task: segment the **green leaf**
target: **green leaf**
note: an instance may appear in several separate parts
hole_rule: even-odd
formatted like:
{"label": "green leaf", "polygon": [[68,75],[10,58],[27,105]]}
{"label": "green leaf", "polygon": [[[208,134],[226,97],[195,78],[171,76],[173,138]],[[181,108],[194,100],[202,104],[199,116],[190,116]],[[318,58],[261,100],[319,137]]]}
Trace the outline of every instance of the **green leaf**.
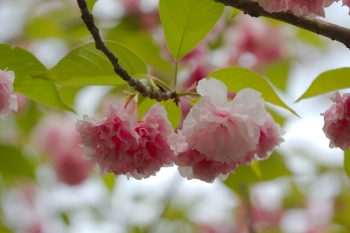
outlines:
{"label": "green leaf", "polygon": [[224,5],[211,0],[159,0],[159,8],[161,21],[164,31],[168,47],[173,57],[177,60],[184,56],[189,52],[209,33],[221,16],[224,9]]}
{"label": "green leaf", "polygon": [[300,101],[300,100],[316,96],[340,89],[350,88],[350,68],[340,68],[338,69],[330,70],[320,74],[312,83],[311,85],[305,92],[296,102]]}
{"label": "green leaf", "polygon": [[35,167],[32,162],[27,158],[29,157],[25,155],[17,148],[5,145],[0,145],[0,176],[2,176],[5,180],[10,181],[17,180],[15,179],[22,178],[27,178],[34,179],[35,175]]}
{"label": "green leaf", "polygon": [[[113,67],[103,53],[96,49],[94,43],[90,43],[72,51],[61,60],[57,65],[47,72],[47,77],[60,85],[73,86],[102,85],[118,85],[126,83],[114,73]],[[141,57],[119,43],[111,42],[106,43],[110,50],[114,52],[119,59],[121,66],[126,69],[131,76],[138,74],[147,74],[147,68]]]}
{"label": "green leaf", "polygon": [[16,47],[12,47],[8,45],[0,45],[0,69],[6,69],[11,70],[15,72],[15,80],[14,87],[15,91],[20,93],[25,96],[39,103],[52,107],[69,111],[75,111],[63,103],[58,94],[56,87],[50,80],[46,80],[41,77],[46,72],[46,68],[29,52],[23,49]]}
{"label": "green leaf", "polygon": [[171,100],[167,100],[169,101],[164,101],[160,103],[166,108],[167,114],[168,119],[172,125],[175,130],[178,126],[180,122],[181,116],[181,110],[179,106],[175,104],[175,102]]}
{"label": "green leaf", "polygon": [[74,107],[76,98],[77,95],[82,88],[80,87],[63,86],[59,86],[58,88],[58,92],[63,102],[69,106]]}
{"label": "green leaf", "polygon": [[350,178],[350,151],[348,150],[344,152],[344,168],[346,173],[349,178]]}
{"label": "green leaf", "polygon": [[35,101],[48,106],[72,112],[74,112],[74,110],[65,104],[64,104],[59,95],[56,86],[49,80],[42,79],[36,78],[31,78],[29,79],[22,80],[15,82],[15,91],[16,91]]}
{"label": "green leaf", "polygon": [[11,70],[15,72],[16,78],[15,83],[17,79],[18,80],[24,80],[40,74],[45,72],[46,70],[45,66],[37,60],[37,58],[29,52],[21,48],[17,47],[13,47],[5,44],[0,44],[0,69],[4,70],[5,69]]}
{"label": "green leaf", "polygon": [[[230,175],[225,181],[226,186],[235,192],[239,194],[241,191],[241,185],[251,185],[260,182],[272,180],[278,178],[282,176],[290,176],[291,172],[287,168],[283,159],[276,151],[267,159],[259,162],[259,168],[260,172],[256,173],[251,166],[242,166],[237,168],[235,172]],[[259,173],[262,175],[259,178]]]}
{"label": "green leaf", "polygon": [[240,67],[229,67],[231,68],[226,68],[218,70],[208,75],[208,77],[215,78],[225,83],[229,91],[237,92],[245,88],[250,88],[254,89],[258,91],[263,95],[264,100],[276,105],[283,107],[287,109],[295,115],[298,116],[297,113],[286,104],[281,99],[277,94],[271,82],[264,77],[250,70]]}
{"label": "green leaf", "polygon": [[283,91],[286,91],[291,66],[291,62],[292,61],[284,59],[286,60],[281,60],[273,63],[266,67],[266,68],[263,73],[276,87]]}

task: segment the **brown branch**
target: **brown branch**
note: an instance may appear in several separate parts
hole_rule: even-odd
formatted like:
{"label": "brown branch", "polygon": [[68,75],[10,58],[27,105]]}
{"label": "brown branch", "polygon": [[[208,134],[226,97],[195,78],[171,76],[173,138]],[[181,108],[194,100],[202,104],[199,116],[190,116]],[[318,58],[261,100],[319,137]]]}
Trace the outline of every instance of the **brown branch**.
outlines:
{"label": "brown branch", "polygon": [[114,53],[110,50],[108,48],[103,41],[99,32],[99,30],[95,25],[93,16],[90,12],[87,6],[86,0],[77,0],[77,2],[81,11],[81,16],[86,26],[90,32],[94,39],[96,48],[104,53],[109,60],[113,66],[115,73],[121,77],[125,81],[133,88],[141,94],[146,97],[160,101],[164,100],[173,99],[178,102],[177,92],[173,91],[169,91],[165,92],[163,91],[155,90],[149,87],[146,87],[140,80],[132,78],[128,73],[119,63],[118,59]]}
{"label": "brown branch", "polygon": [[258,3],[251,0],[214,0],[214,1],[222,3],[227,6],[230,6],[238,9],[254,17],[264,16],[270,18],[285,22],[287,23],[309,31],[326,37],[332,40],[338,41],[343,44],[350,49],[350,29],[346,28],[330,23],[317,19],[306,17],[300,17],[296,16],[289,12],[278,12],[270,13],[264,10]]}

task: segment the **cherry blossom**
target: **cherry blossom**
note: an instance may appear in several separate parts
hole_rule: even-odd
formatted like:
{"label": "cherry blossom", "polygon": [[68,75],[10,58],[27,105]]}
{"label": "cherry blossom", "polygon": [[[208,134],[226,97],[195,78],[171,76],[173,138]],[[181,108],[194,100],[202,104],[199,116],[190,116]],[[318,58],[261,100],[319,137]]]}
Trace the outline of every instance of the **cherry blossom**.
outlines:
{"label": "cherry blossom", "polygon": [[338,0],[258,0],[258,2],[266,11],[271,12],[282,12],[291,11],[294,15],[299,16],[320,16],[324,17],[325,15],[324,8],[329,6],[334,2]]}
{"label": "cherry blossom", "polygon": [[81,144],[81,140],[80,136],[74,127],[74,120],[63,116],[51,116],[44,119],[36,128],[33,134],[34,142],[41,147],[42,151],[49,156],[49,160],[53,165],[56,174],[59,180],[69,185],[79,185],[88,178],[93,168],[93,164],[91,161],[84,159],[84,152],[80,145]]}
{"label": "cherry blossom", "polygon": [[98,163],[103,172],[112,172],[118,175],[123,174],[129,175],[139,179],[148,177],[155,174],[161,167],[172,164],[174,152],[170,149],[169,139],[174,132],[166,116],[165,108],[157,104],[152,106],[148,112],[144,115],[143,121],[137,122],[137,109],[136,102],[130,101],[127,105],[121,104],[111,108],[105,119],[98,121],[86,117],[77,123],[77,128],[82,137],[84,146],[89,156]]}
{"label": "cherry blossom", "polygon": [[262,66],[269,63],[280,60],[282,58],[286,56],[285,41],[285,37],[281,30],[277,27],[267,24],[260,20],[254,19],[248,16],[240,16],[237,20],[235,25],[228,31],[226,40],[228,41],[227,45],[230,52],[229,64],[239,65],[251,68],[258,69]]}
{"label": "cherry blossom", "polygon": [[18,108],[17,99],[16,95],[13,92],[13,85],[15,77],[14,72],[10,71],[1,71],[0,69],[0,117],[8,115],[10,112],[17,111]]}
{"label": "cherry blossom", "polygon": [[332,106],[322,114],[324,117],[324,123],[323,130],[325,134],[330,140],[330,147],[338,147],[344,150],[348,149],[350,146],[350,94],[348,93],[342,95],[338,93],[332,98],[333,102]]}
{"label": "cherry blossom", "polygon": [[175,158],[175,163],[179,166],[179,170],[181,174],[189,179],[195,178],[211,182],[218,176],[225,175],[234,170],[237,166],[250,163],[257,158],[264,159],[268,156],[267,152],[271,150],[282,141],[280,134],[279,126],[273,122],[272,118],[266,111],[263,100],[259,92],[252,89],[246,89],[239,91],[231,102],[227,100],[228,89],[221,81],[214,79],[206,79],[200,81],[197,87],[197,92],[202,96],[197,104],[193,106],[183,123],[183,129],[178,131],[178,134],[173,146],[177,154]]}

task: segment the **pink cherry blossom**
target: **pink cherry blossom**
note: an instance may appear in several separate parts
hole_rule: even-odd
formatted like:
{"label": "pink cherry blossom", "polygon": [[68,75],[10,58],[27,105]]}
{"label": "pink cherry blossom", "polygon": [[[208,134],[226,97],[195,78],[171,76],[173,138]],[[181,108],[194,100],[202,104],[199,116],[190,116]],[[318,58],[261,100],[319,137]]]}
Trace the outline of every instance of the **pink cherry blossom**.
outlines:
{"label": "pink cherry blossom", "polygon": [[251,89],[245,89],[237,93],[232,102],[227,100],[228,89],[221,81],[214,79],[206,79],[200,81],[197,87],[197,92],[202,96],[198,103],[193,107],[184,121],[183,129],[179,130],[177,138],[174,141],[173,147],[177,154],[175,158],[175,163],[180,167],[179,170],[182,175],[190,179],[195,178],[211,182],[218,176],[225,175],[234,170],[237,166],[250,163],[255,159],[259,158],[263,159],[267,157],[267,152],[271,150],[282,141],[279,131],[279,127],[273,121],[271,117],[266,111],[263,100],[258,92]]}
{"label": "pink cherry blossom", "polygon": [[227,39],[230,43],[227,44],[230,51],[229,64],[239,65],[251,68],[257,69],[266,64],[277,61],[286,55],[285,42],[285,37],[281,30],[278,27],[267,24],[260,20],[254,19],[248,16],[240,16],[237,20],[235,25],[230,30],[227,35]]}
{"label": "pink cherry blossom", "polygon": [[84,145],[89,156],[98,163],[103,172],[112,172],[118,175],[123,174],[129,175],[139,179],[148,177],[158,171],[162,166],[171,164],[173,159],[174,152],[170,149],[169,138],[173,134],[173,130],[167,118],[165,109],[157,104],[153,106],[145,115],[143,121],[137,122],[137,107],[135,102],[131,101],[126,107],[122,104],[112,107],[106,118],[100,121],[93,120],[86,117],[76,125],[82,137]]}
{"label": "pink cherry blossom", "polygon": [[70,185],[78,185],[87,179],[91,173],[93,166],[93,162],[83,159],[83,153],[82,148],[79,148],[79,151],[73,151],[70,153],[61,154],[58,156],[54,157],[53,163],[55,171],[59,180],[64,183]]}
{"label": "pink cherry blossom", "polygon": [[259,3],[266,11],[271,12],[282,12],[291,11],[294,15],[299,16],[315,16],[315,15],[324,17],[325,16],[324,12],[324,8],[339,0],[258,0]]}
{"label": "pink cherry blossom", "polygon": [[338,147],[344,150],[348,149],[350,146],[350,94],[348,93],[341,95],[338,92],[332,99],[334,103],[331,106],[326,112],[322,114],[324,117],[324,125],[323,130],[325,134],[330,140],[330,147]]}
{"label": "pink cherry blossom", "polygon": [[80,136],[74,127],[74,120],[63,116],[51,116],[44,119],[36,128],[33,134],[33,137],[36,144],[40,146],[43,152],[49,155],[49,160],[53,165],[54,169],[59,180],[69,185],[78,185],[87,179],[93,168],[93,164],[91,161],[84,159],[84,152],[80,145],[81,144],[81,140]]}
{"label": "pink cherry blossom", "polygon": [[79,135],[74,128],[74,120],[64,116],[56,115],[52,115],[43,119],[37,126],[34,130],[33,135],[33,139],[35,144],[39,146],[43,152],[52,157],[58,156],[62,154],[69,153],[72,149],[72,148],[76,149],[81,142],[80,136]]}
{"label": "pink cherry blossom", "polygon": [[10,71],[1,71],[0,69],[0,117],[8,115],[9,113],[13,111],[17,111],[18,107],[16,95],[13,92],[13,86],[15,75],[14,77],[14,72]]}

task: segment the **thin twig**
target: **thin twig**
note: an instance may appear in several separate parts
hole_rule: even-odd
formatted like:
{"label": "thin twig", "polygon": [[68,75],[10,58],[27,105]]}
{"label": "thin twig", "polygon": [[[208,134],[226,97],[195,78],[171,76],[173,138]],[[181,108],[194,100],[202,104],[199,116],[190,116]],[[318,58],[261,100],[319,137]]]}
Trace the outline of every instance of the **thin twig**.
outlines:
{"label": "thin twig", "polygon": [[250,233],[257,233],[257,232],[254,225],[252,213],[252,205],[250,200],[250,196],[249,187],[248,188],[245,184],[241,184],[240,186],[240,190],[241,192],[243,204],[245,208],[246,213],[247,225],[249,232]]}
{"label": "thin twig", "polygon": [[92,35],[95,42],[96,48],[104,53],[109,60],[113,66],[115,73],[121,77],[125,81],[133,88],[142,95],[146,97],[160,101],[174,99],[177,104],[178,98],[176,91],[169,91],[165,92],[160,90],[155,90],[149,87],[146,87],[140,80],[132,78],[129,74],[119,63],[118,59],[114,53],[110,50],[108,48],[103,41],[99,32],[99,30],[95,25],[93,16],[90,12],[87,6],[86,0],[77,0],[77,2],[81,11],[81,16],[86,26]]}
{"label": "thin twig", "polygon": [[322,20],[308,17],[299,17],[294,15],[290,12],[277,12],[271,13],[264,10],[258,3],[251,0],[214,0],[214,1],[222,3],[227,6],[230,6],[240,10],[254,17],[258,17],[263,16],[285,22],[287,23],[317,34],[324,36],[332,40],[338,41],[343,44],[350,49],[350,29],[326,22]]}

